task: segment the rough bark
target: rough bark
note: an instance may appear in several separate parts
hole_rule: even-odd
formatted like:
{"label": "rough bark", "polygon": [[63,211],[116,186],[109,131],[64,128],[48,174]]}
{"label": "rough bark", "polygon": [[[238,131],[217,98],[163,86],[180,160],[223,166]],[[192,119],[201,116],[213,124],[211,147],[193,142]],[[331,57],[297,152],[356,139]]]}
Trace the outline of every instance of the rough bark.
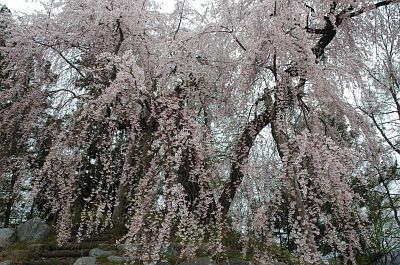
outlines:
{"label": "rough bark", "polygon": [[14,186],[17,180],[17,176],[16,172],[13,172],[11,177],[9,191],[9,196],[7,201],[4,219],[4,228],[8,228],[10,224],[10,222],[12,207],[13,206],[15,197],[14,192]]}
{"label": "rough bark", "polygon": [[235,147],[234,156],[232,161],[229,179],[228,183],[225,184],[223,191],[220,197],[219,196],[218,204],[222,206],[222,215],[223,219],[226,219],[232,202],[243,179],[244,175],[243,168],[247,162],[250,150],[257,136],[261,131],[264,128],[271,122],[273,114],[271,113],[273,112],[271,108],[266,108],[263,113],[259,114],[252,120],[247,123]]}

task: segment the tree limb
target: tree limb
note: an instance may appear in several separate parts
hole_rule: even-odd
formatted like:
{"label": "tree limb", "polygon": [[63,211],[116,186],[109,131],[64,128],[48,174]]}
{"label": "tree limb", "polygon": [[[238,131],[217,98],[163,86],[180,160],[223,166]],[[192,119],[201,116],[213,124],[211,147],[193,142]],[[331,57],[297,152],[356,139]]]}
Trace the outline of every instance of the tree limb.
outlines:
{"label": "tree limb", "polygon": [[386,183],[384,178],[381,173],[379,169],[378,168],[379,180],[380,182],[383,186],[385,190],[386,194],[387,197],[389,201],[389,205],[392,211],[393,211],[394,217],[399,227],[400,227],[400,220],[396,205],[395,204],[391,196],[389,188],[387,183]]}
{"label": "tree limb", "polygon": [[[252,120],[247,123],[235,147],[234,152],[233,160],[231,166],[230,174],[228,183],[225,184],[222,194],[219,198],[218,202],[222,207],[222,215],[223,219],[226,219],[230,206],[243,179],[244,175],[243,168],[247,162],[250,150],[257,136],[261,131],[264,127],[271,123],[274,111],[273,110],[273,106],[269,106],[269,108],[266,108],[263,113],[259,114]],[[272,102],[272,99],[269,101]]]}
{"label": "tree limb", "polygon": [[383,1],[375,3],[376,4],[366,6],[354,11],[354,9],[351,5],[349,8],[342,10],[339,14],[335,15],[333,13],[336,6],[335,1],[331,8],[330,15],[334,15],[335,21],[332,21],[329,15],[324,17],[325,23],[325,27],[322,29],[314,29],[306,27],[306,30],[308,33],[321,34],[323,35],[318,41],[316,45],[311,49],[317,58],[323,55],[325,49],[334,38],[336,34],[338,25],[339,27],[345,18],[352,18],[367,12],[378,8],[384,6],[391,4],[400,3],[400,0],[386,0],[388,1]]}
{"label": "tree limb", "polygon": [[117,55],[118,55],[119,50],[120,50],[122,43],[124,40],[124,35],[122,30],[121,25],[120,19],[118,19],[116,20],[117,26],[117,30],[119,35],[119,39],[117,44],[114,50],[114,54]]}

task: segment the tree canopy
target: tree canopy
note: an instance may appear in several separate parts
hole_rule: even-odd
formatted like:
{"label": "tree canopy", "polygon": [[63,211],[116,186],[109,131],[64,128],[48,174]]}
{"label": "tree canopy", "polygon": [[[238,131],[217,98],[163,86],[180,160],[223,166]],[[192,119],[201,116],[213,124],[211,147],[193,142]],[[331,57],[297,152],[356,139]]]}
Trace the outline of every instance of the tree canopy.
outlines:
{"label": "tree canopy", "polygon": [[[1,69],[0,92],[0,174],[11,199],[26,182],[32,183],[34,199],[32,210],[56,222],[60,244],[76,234],[78,240],[122,221],[129,230],[121,240],[131,247],[130,253],[147,261],[158,260],[160,252],[173,235],[185,243],[185,255],[194,255],[200,239],[217,252],[223,251],[222,238],[227,227],[240,231],[244,244],[252,237],[263,241],[263,246],[275,245],[279,234],[282,243],[304,263],[317,264],[330,252],[340,253],[345,262],[354,263],[368,232],[364,192],[382,186],[391,211],[398,221],[398,203],[388,187],[398,176],[397,158],[399,151],[398,133],[399,109],[397,94],[399,90],[399,1],[341,0],[324,1],[218,0],[209,2],[201,14],[184,1],[177,0],[174,13],[163,13],[153,0],[83,0],[49,1],[42,13],[15,18],[3,7],[0,22]],[[275,258],[264,248],[255,250],[255,259],[264,264]]]}

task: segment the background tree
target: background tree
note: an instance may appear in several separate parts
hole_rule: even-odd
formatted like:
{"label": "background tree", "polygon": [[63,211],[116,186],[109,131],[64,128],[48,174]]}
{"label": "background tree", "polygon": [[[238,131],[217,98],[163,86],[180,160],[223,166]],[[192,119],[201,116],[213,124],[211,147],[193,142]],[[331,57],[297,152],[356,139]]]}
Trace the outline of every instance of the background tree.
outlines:
{"label": "background tree", "polygon": [[399,85],[399,38],[400,26],[399,28],[400,8],[396,5],[379,10],[375,16],[369,16],[369,25],[373,31],[372,38],[362,39],[360,44],[367,48],[366,55],[368,62],[364,68],[365,75],[363,89],[355,92],[356,103],[361,111],[369,117],[372,125],[376,130],[382,142],[381,150],[372,154],[370,159],[372,168],[369,173],[372,177],[370,183],[371,187],[367,194],[369,201],[366,205],[370,211],[370,219],[372,223],[374,246],[379,264],[387,264],[396,263],[396,257],[399,251],[399,240],[397,236],[400,226],[398,181],[399,181],[398,157],[399,153],[399,117],[400,106],[398,101]]}
{"label": "background tree", "polygon": [[[20,219],[18,209],[22,207],[23,202],[27,200],[23,198],[24,180],[26,180],[28,173],[27,161],[23,158],[27,156],[29,145],[28,140],[29,136],[25,134],[25,130],[22,118],[27,112],[26,108],[13,112],[12,107],[14,102],[24,101],[23,90],[18,94],[9,93],[12,81],[16,76],[15,70],[8,67],[9,66],[7,46],[12,34],[12,30],[14,22],[10,10],[5,6],[1,6],[0,13],[0,31],[1,29],[0,44],[1,48],[0,55],[0,65],[1,70],[0,81],[0,91],[2,100],[0,104],[0,123],[8,126],[1,126],[0,133],[0,172],[1,194],[0,205],[1,203],[1,222],[4,227],[9,227],[12,219]],[[12,115],[18,115],[19,118],[11,118]],[[24,138],[26,141],[19,141]],[[6,113],[11,109],[11,113]]]}
{"label": "background tree", "polygon": [[44,144],[52,136],[54,127],[50,121],[51,116],[47,111],[51,103],[51,98],[46,96],[41,89],[52,81],[49,76],[48,65],[43,55],[42,51],[25,49],[29,46],[22,47],[28,43],[21,43],[25,38],[20,38],[28,28],[21,27],[6,7],[2,5],[1,12],[1,79],[0,96],[1,100],[0,107],[0,172],[2,183],[2,200],[4,216],[2,218],[5,227],[9,226],[14,218],[14,223],[25,218],[30,206],[29,199],[31,184],[35,171],[43,162],[49,143]]}
{"label": "background tree", "polygon": [[[3,188],[2,187],[1,204],[1,208],[4,209],[4,216],[1,216],[2,224],[3,222],[4,227],[8,227],[10,222],[11,208],[13,204],[14,198],[14,188],[16,180],[16,175],[9,172],[5,173],[6,172],[2,173],[1,181]],[[9,9],[5,6],[1,6],[0,12],[1,16],[1,38],[0,43],[2,48],[5,48],[6,39],[9,38],[9,25],[11,18],[11,13]],[[2,73],[0,77],[1,83],[1,91],[4,91],[6,86],[6,82],[8,75],[4,68],[6,67],[4,52],[3,50],[0,55],[1,65],[1,71]],[[1,158],[3,158],[0,164],[1,168],[6,168],[5,155],[4,153]],[[0,139],[5,137],[3,135]],[[1,108],[5,108],[2,105]],[[3,143],[4,139],[2,139]]]}

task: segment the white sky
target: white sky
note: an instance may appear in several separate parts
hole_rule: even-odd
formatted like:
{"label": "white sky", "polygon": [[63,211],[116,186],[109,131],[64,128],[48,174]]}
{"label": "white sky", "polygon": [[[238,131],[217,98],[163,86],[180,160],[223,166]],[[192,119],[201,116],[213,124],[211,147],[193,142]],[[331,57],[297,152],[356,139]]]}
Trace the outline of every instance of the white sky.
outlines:
{"label": "white sky", "polygon": [[36,10],[40,10],[41,6],[37,1],[31,0],[0,0],[0,3],[5,5],[14,13],[18,12],[27,13],[34,13]]}

